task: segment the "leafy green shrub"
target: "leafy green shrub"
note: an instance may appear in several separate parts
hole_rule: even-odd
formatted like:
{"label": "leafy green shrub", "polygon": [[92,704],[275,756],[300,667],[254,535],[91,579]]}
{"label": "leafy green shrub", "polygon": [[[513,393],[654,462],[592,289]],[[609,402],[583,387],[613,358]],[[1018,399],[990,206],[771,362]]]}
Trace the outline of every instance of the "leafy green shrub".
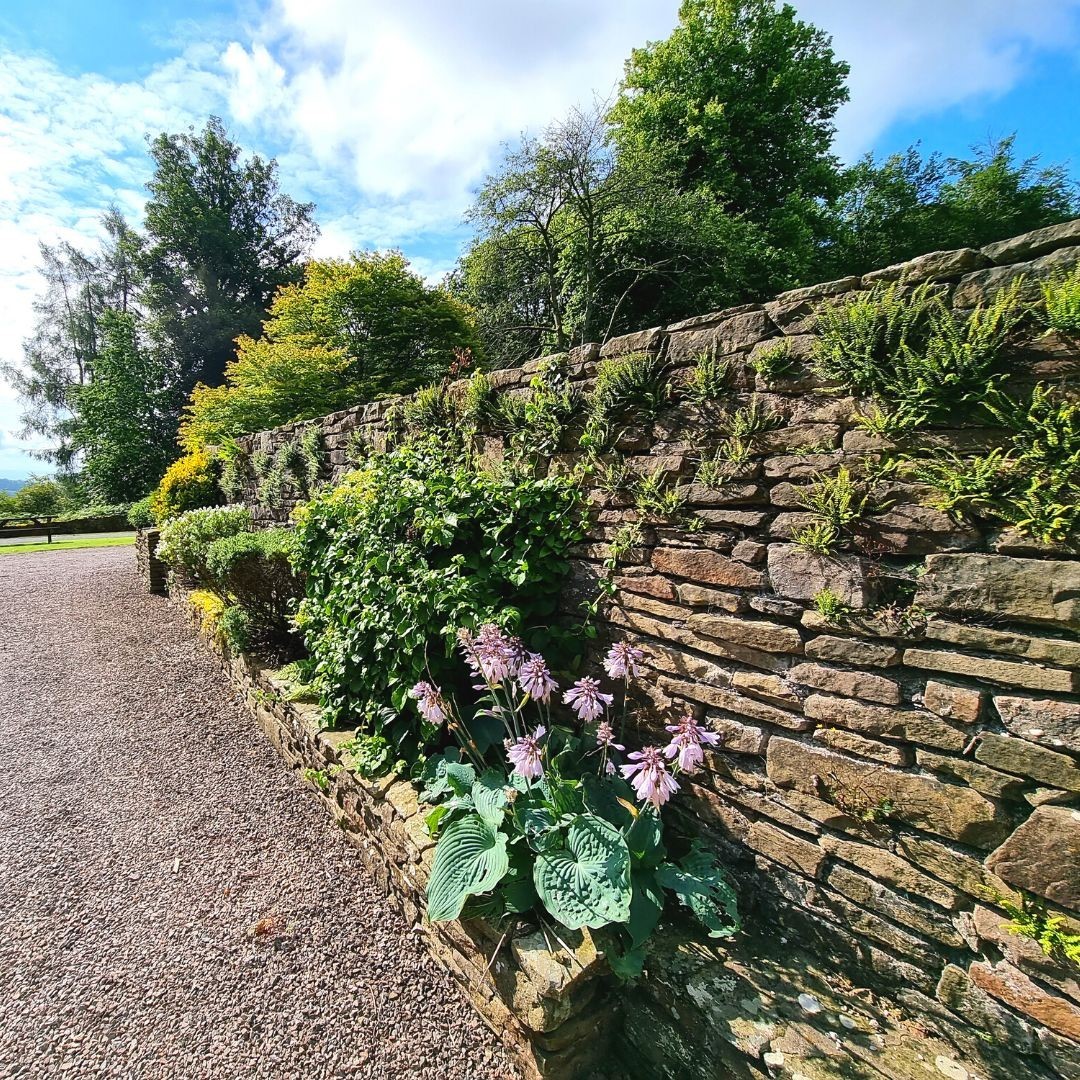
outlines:
{"label": "leafy green shrub", "polygon": [[50,478],[36,477],[26,484],[13,496],[14,510],[15,514],[34,516],[56,516],[61,514],[71,506],[71,500],[63,485]]}
{"label": "leafy green shrub", "polygon": [[834,624],[839,623],[850,609],[834,591],[827,587],[818,591],[812,599],[816,611],[827,621]]}
{"label": "leafy green shrub", "polygon": [[205,558],[208,547],[216,540],[252,530],[254,526],[250,511],[242,507],[222,507],[191,510],[162,524],[157,556],[175,569],[207,581]]}
{"label": "leafy green shrub", "polygon": [[690,400],[701,406],[718,401],[729,393],[731,380],[731,367],[730,362],[706,351],[697,355],[694,366],[690,371],[685,384],[685,391]]}
{"label": "leafy green shrub", "polygon": [[927,283],[906,295],[898,283],[860,294],[846,305],[822,308],[818,318],[819,337],[814,346],[813,365],[816,372],[848,389],[878,399],[878,426],[887,423],[893,433],[912,430],[927,423],[960,420],[978,408],[989,387],[1005,375],[1005,346],[1027,312],[1021,301],[1022,279],[1016,279],[1009,288],[999,291],[989,305],[976,307],[965,319],[954,314]]}
{"label": "leafy green shrub", "polygon": [[1028,897],[1022,897],[1019,905],[1004,899],[1000,901],[1002,906],[1011,917],[1010,923],[1006,925],[1006,930],[1012,934],[1025,937],[1036,942],[1047,957],[1080,967],[1080,935],[1065,930],[1066,922],[1063,917],[1048,914],[1044,905]]}
{"label": "leafy green shrub", "polygon": [[128,522],[133,528],[140,529],[151,528],[155,523],[155,518],[152,506],[152,496],[147,496],[131,504],[127,513]]}
{"label": "leafy green shrub", "polygon": [[864,486],[856,481],[848,468],[842,465],[834,475],[824,476],[797,494],[801,504],[816,516],[817,521],[794,535],[795,542],[809,549],[823,553],[831,552],[842,537],[849,536],[856,530],[865,517],[869,496]]}
{"label": "leafy green shrub", "polygon": [[760,350],[752,357],[750,363],[755,371],[767,384],[790,373],[796,367],[796,362],[791,352],[790,344],[784,339],[767,348]]}
{"label": "leafy green shrub", "polygon": [[296,544],[293,530],[277,528],[255,532],[245,531],[215,540],[208,545],[202,558],[201,571],[207,584],[227,603],[242,610],[246,620],[246,631],[249,644],[283,647],[289,645],[295,637],[291,619],[303,593],[302,581],[293,568],[292,559]]}
{"label": "leafy green shrub", "polygon": [[634,506],[643,514],[671,521],[683,521],[687,516],[688,494],[685,487],[677,483],[669,483],[662,468],[642,475],[634,487]]}
{"label": "leafy green shrub", "polygon": [[460,411],[462,422],[478,430],[486,430],[492,426],[497,415],[496,395],[489,378],[484,372],[477,370],[469,380],[462,396]]}
{"label": "leafy green shrub", "polygon": [[580,392],[569,384],[565,358],[548,358],[530,381],[530,393],[522,399],[523,409],[519,424],[510,434],[510,449],[520,458],[545,458],[558,451],[562,445],[566,431],[581,411],[583,404]]}
{"label": "leafy green shrub", "polygon": [[932,317],[947,313],[943,303],[928,281],[909,292],[898,282],[887,284],[880,283],[841,304],[825,301],[818,308],[815,318],[816,339],[812,354],[812,367],[819,376],[861,394],[883,394],[893,359],[904,347],[920,348],[929,335]]}
{"label": "leafy green shrub", "polygon": [[[667,729],[675,735],[667,747],[651,746],[627,753],[608,710],[614,695],[601,692],[599,679],[581,678],[563,695],[582,723],[597,724],[590,739],[551,723],[549,702],[558,687],[542,654],[522,650],[493,624],[461,637],[462,652],[483,694],[473,710],[459,711],[440,686],[422,680],[410,692],[425,723],[446,723],[461,745],[427,761],[420,801],[433,807],[426,824],[438,842],[427,888],[428,918],[435,923],[467,914],[499,919],[535,911],[571,930],[611,926],[619,932],[624,951],[610,956],[614,970],[623,976],[641,972],[646,944],[663,914],[667,893],[679,898],[714,939],[730,936],[740,928],[736,894],[713,858],[695,844],[678,860],[669,859],[660,810],[680,788],[676,777],[698,773],[706,750],[720,739],[688,715]],[[606,656],[608,675],[622,682],[624,706],[630,683],[639,677],[640,650],[619,642]],[[474,732],[495,717],[497,731],[489,744],[506,750],[495,765],[478,747]]]}
{"label": "leafy green shrub", "polygon": [[1003,520],[1026,534],[1044,542],[1074,542],[1080,535],[1080,401],[1061,390],[1039,383],[1025,400],[1016,400],[997,390],[988,390],[982,405],[1010,433],[1007,447],[966,459],[947,453],[901,458],[901,466],[909,476],[935,488],[935,505],[953,514],[970,514]]}
{"label": "leafy green shrub", "polygon": [[226,605],[218,616],[216,629],[231,653],[237,654],[248,650],[253,645],[251,622],[249,615],[240,605]]}
{"label": "leafy green shrub", "polygon": [[1044,307],[1043,320],[1049,328],[1065,334],[1080,334],[1080,266],[1076,266],[1068,275],[1054,275],[1050,280],[1040,283]]}
{"label": "leafy green shrub", "polygon": [[810,551],[820,554],[831,554],[836,550],[840,540],[840,534],[836,527],[827,521],[817,521],[794,531],[792,538],[794,543]]}
{"label": "leafy green shrub", "polygon": [[418,389],[404,403],[404,421],[406,429],[413,432],[434,433],[454,428],[457,418],[455,403],[444,384],[436,384]]}
{"label": "leafy green shrub", "polygon": [[753,395],[746,406],[739,408],[722,422],[721,429],[731,442],[738,443],[745,442],[750,443],[758,435],[782,426],[784,421],[781,415],[763,402],[757,395]]}
{"label": "leafy green shrub", "polygon": [[583,441],[584,445],[598,447],[608,445],[613,437],[612,425],[619,419],[633,412],[633,419],[655,420],[669,403],[671,398],[668,362],[658,354],[643,352],[605,359],[599,364],[594,388],[588,397],[587,406],[588,415]]}
{"label": "leafy green shrub", "polygon": [[[313,660],[326,718],[335,725],[362,726],[415,753],[424,737],[402,713],[408,688],[420,678],[445,673],[456,630],[503,613],[518,627],[547,627],[551,641],[567,640],[556,619],[559,592],[568,568],[569,548],[583,536],[582,499],[576,484],[564,477],[539,478],[478,469],[435,437],[407,442],[385,454],[376,455],[335,489],[318,495],[300,511],[298,567],[307,575],[307,594],[298,621]],[[381,712],[389,701],[394,708],[389,718]]]}
{"label": "leafy green shrub", "polygon": [[207,450],[197,450],[181,457],[170,466],[156,489],[151,495],[151,507],[158,523],[162,524],[188,511],[218,505],[221,501],[218,483],[220,466],[216,457]]}
{"label": "leafy green shrub", "polygon": [[312,494],[322,476],[326,457],[321,432],[315,425],[308,425],[298,436],[285,440],[275,452],[259,451],[251,458],[251,466],[256,482],[256,493],[260,504],[273,508],[280,508],[290,494],[298,500],[307,498]]}

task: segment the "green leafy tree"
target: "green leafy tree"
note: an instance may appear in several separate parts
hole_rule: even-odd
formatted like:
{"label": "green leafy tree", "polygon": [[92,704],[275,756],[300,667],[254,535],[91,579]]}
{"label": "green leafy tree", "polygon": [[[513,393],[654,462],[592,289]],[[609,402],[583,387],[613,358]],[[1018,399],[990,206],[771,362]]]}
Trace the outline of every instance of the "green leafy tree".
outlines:
{"label": "green leafy tree", "polygon": [[171,379],[163,369],[158,354],[142,346],[138,340],[136,319],[133,315],[107,309],[100,322],[101,341],[93,380],[77,389],[72,399],[74,414],[69,427],[71,445],[83,461],[83,479],[92,496],[107,503],[122,503],[141,497],[157,483],[171,459],[175,425],[175,391],[170,389]]}
{"label": "green leafy tree", "polygon": [[69,436],[74,394],[92,381],[102,342],[102,321],[109,310],[128,311],[135,308],[139,279],[136,263],[140,240],[115,207],[103,214],[104,239],[96,251],[84,251],[67,242],[54,246],[40,245],[43,292],[34,302],[36,321],[31,337],[25,342],[22,364],[0,365],[0,373],[21,397],[23,434],[45,436],[53,445],[40,456],[66,468],[75,452]]}
{"label": "green leafy tree", "polygon": [[1062,165],[1040,166],[1037,158],[1016,161],[1014,154],[1015,135],[975,150],[972,159],[944,159],[936,153],[923,158],[916,145],[879,163],[869,154],[844,172],[844,191],[831,208],[830,240],[825,244],[817,275],[821,278],[864,271],[908,259],[928,250],[981,245],[1069,219],[1080,212],[1076,188]]}
{"label": "green leafy tree", "polygon": [[564,351],[571,346],[705,308],[735,302],[772,282],[769,244],[761,228],[729,214],[703,191],[681,192],[672,188],[669,177],[642,159],[618,159],[612,152],[602,110],[586,113],[573,111],[566,120],[550,126],[540,138],[525,138],[481,188],[470,215],[480,234],[453,274],[450,286],[476,309],[486,354],[497,363],[515,364],[545,351]]}
{"label": "green leafy tree", "polygon": [[145,213],[146,246],[139,261],[147,283],[143,298],[161,344],[184,374],[188,390],[199,380],[213,386],[220,382],[238,336],[256,334],[276,289],[300,279],[303,261],[318,231],[312,219],[313,205],[298,203],[280,191],[276,163],[254,155],[244,161],[220,120],[213,116],[200,133],[161,134],[149,144],[155,168]]}
{"label": "green leafy tree", "polygon": [[668,38],[634,50],[626,66],[621,92],[610,114],[614,141],[621,154],[653,161],[683,190],[704,189],[726,209],[768,229],[771,239],[792,249],[798,243],[805,258],[814,235],[813,220],[817,200],[833,198],[839,189],[838,162],[831,152],[836,109],[847,100],[847,64],[835,58],[827,34],[799,19],[790,4],[779,6],[772,0],[683,0],[678,25]]}
{"label": "green leafy tree", "polygon": [[226,367],[224,386],[195,386],[180,437],[188,450],[221,443],[236,435],[326,413],[386,394],[409,391],[446,373],[457,349],[475,348],[477,343],[471,310],[443,290],[426,285],[399,252],[353,254],[351,258],[308,263],[302,283],[283,288],[275,298],[261,338],[241,337],[236,358]]}
{"label": "green leafy tree", "polygon": [[52,478],[35,476],[14,496],[15,513],[35,516],[58,515],[69,509],[70,504],[63,486]]}

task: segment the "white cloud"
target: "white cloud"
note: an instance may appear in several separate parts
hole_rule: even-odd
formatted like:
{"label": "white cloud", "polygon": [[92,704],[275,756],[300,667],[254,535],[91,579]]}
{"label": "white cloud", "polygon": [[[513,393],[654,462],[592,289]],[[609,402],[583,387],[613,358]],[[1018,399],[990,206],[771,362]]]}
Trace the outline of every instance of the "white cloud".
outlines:
{"label": "white cloud", "polygon": [[868,3],[864,0],[802,0],[796,4],[801,15],[832,34],[835,52],[850,63],[850,101],[838,113],[838,151],[848,160],[872,148],[877,138],[894,122],[915,120],[953,106],[986,101],[1006,93],[1040,64],[1040,50],[1052,50],[1065,54],[1053,63],[1071,63],[1080,33],[1080,0],[1039,0],[1033,3],[1000,0],[891,0],[887,3]]}
{"label": "white cloud", "polygon": [[[38,240],[95,241],[100,211],[113,201],[135,220],[143,208],[148,170],[144,134],[201,124],[210,111],[223,115],[246,148],[278,157],[284,190],[317,203],[324,232],[316,253],[336,256],[356,247],[402,247],[425,276],[436,279],[452,260],[470,192],[497,161],[501,144],[564,115],[568,108],[613,91],[631,48],[667,35],[676,18],[679,0],[469,0],[450,5],[423,0],[271,0],[267,4],[241,1],[247,22],[179,27],[175,57],[136,81],[116,82],[99,75],[63,73],[48,57],[0,51],[0,311],[0,359],[17,359],[31,324]],[[851,103],[840,111],[838,151],[849,159],[871,147],[890,126],[961,104],[982,105],[1007,92],[1048,57],[1077,47],[1080,0],[1046,0],[1026,5],[1010,0],[796,0],[801,15],[832,34],[837,54],[851,62]],[[17,427],[17,411],[9,389],[0,386],[0,433]],[[0,449],[0,475],[12,465],[10,444]]]}

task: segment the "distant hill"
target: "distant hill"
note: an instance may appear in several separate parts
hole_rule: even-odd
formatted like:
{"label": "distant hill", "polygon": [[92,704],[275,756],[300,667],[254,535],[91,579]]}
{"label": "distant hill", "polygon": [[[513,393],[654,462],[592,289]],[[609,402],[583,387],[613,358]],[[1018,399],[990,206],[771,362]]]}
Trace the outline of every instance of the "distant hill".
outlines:
{"label": "distant hill", "polygon": [[27,484],[27,480],[12,479],[0,477],[0,492],[5,492],[9,494],[13,494],[18,491]]}

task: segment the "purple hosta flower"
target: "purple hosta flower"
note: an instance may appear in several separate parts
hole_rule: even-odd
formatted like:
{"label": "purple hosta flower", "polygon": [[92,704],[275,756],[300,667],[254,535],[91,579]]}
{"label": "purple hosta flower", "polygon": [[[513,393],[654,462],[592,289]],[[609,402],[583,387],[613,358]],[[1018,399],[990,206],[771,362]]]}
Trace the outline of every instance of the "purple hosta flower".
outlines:
{"label": "purple hosta flower", "polygon": [[505,743],[508,759],[513,767],[513,771],[526,778],[538,778],[543,775],[540,741],[546,733],[545,727],[539,725],[531,735],[526,735],[513,742],[507,739]]}
{"label": "purple hosta flower", "polygon": [[536,701],[547,702],[552,692],[558,689],[558,685],[551,675],[550,671],[542,655],[532,652],[525,661],[520,664],[517,673],[517,679],[523,691]]}
{"label": "purple hosta flower", "polygon": [[612,750],[625,751],[625,746],[616,742],[614,730],[610,722],[604,720],[597,726],[596,739],[598,747],[602,754],[603,770],[606,775],[613,775],[616,771],[616,767],[610,756]]}
{"label": "purple hosta flower", "polygon": [[596,733],[596,739],[598,746],[606,750],[611,749],[622,751],[626,750],[624,746],[615,742],[615,736],[613,728],[609,721],[604,720],[598,725]]}
{"label": "purple hosta flower", "polygon": [[637,678],[641,673],[640,664],[644,658],[642,650],[632,646],[626,642],[619,642],[612,646],[605,659],[604,666],[607,673],[612,679],[626,679]]}
{"label": "purple hosta flower", "polygon": [[696,773],[704,760],[702,745],[716,746],[721,740],[721,736],[696,723],[693,717],[688,714],[677,725],[667,725],[666,730],[674,736],[664,752],[669,759],[676,759],[680,770],[689,774]]}
{"label": "purple hosta flower", "polygon": [[496,624],[487,624],[481,627],[474,644],[479,671],[485,681],[492,685],[500,683],[511,673],[511,649],[509,640]]}
{"label": "purple hosta flower", "polygon": [[418,703],[418,709],[423,718],[431,724],[440,725],[449,717],[443,705],[440,690],[427,681],[420,681],[411,689],[410,694]]}
{"label": "purple hosta flower", "polygon": [[475,675],[482,678],[490,685],[499,684],[510,672],[510,643],[501,630],[493,624],[485,624],[474,638],[465,628],[458,631],[458,640],[468,665]]}
{"label": "purple hosta flower", "polygon": [[600,684],[597,680],[587,677],[583,677],[574,684],[563,696],[564,703],[570,705],[577,714],[580,720],[587,722],[598,718],[603,712],[606,705],[611,705],[614,695],[601,693],[599,689]]}
{"label": "purple hosta flower", "polygon": [[514,636],[507,640],[505,648],[505,655],[509,668],[510,675],[516,676],[522,664],[535,655],[529,653],[520,637]]}
{"label": "purple hosta flower", "polygon": [[661,748],[653,746],[644,748],[640,751],[630,753],[628,757],[632,764],[624,765],[621,770],[623,777],[631,782],[637,796],[640,800],[650,803],[658,809],[680,788],[668,769]]}

